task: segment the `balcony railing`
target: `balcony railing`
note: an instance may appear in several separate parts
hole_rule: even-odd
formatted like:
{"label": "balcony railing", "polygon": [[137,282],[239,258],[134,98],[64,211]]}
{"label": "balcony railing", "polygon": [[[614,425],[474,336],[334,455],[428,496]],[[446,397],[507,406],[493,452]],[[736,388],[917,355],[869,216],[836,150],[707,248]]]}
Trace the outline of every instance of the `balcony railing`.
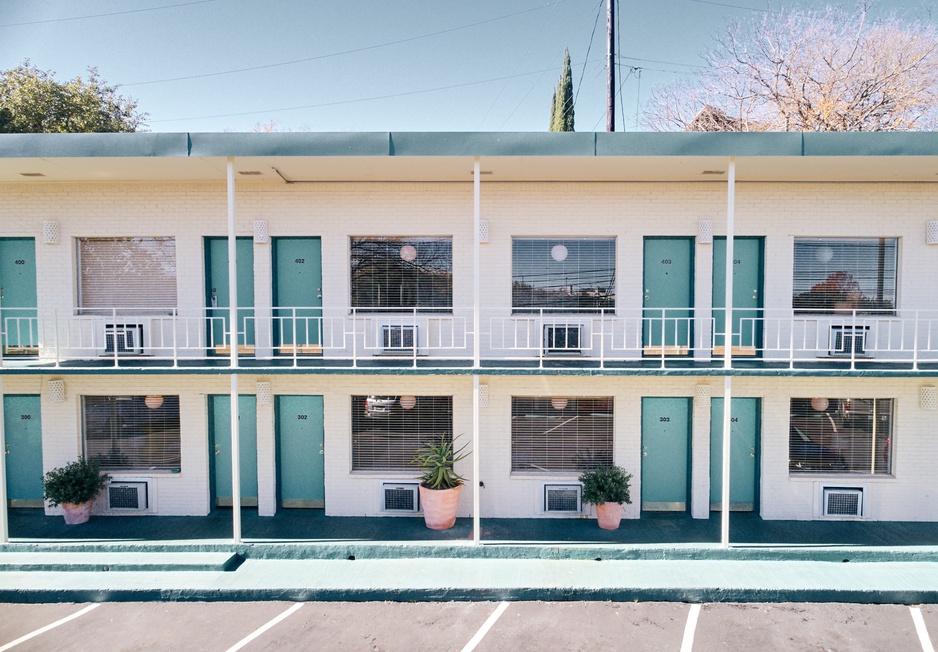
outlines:
{"label": "balcony railing", "polygon": [[[483,366],[556,366],[556,362],[604,367],[636,365],[666,367],[685,363],[704,368],[723,367],[726,346],[724,310],[681,308],[630,311],[622,308],[592,311],[553,309],[485,309],[480,313],[479,348]],[[238,309],[236,346],[240,355],[277,366],[358,365],[387,361],[432,367],[459,361],[470,366],[475,356],[472,308],[400,310],[300,307]],[[43,311],[4,308],[0,317],[4,364],[63,364],[78,361],[104,361],[120,367],[136,360],[169,361],[174,366],[200,360],[222,361],[232,353],[227,309],[204,309],[191,315],[179,310],[132,309]],[[730,322],[733,326],[728,343],[734,367],[752,363],[791,368],[820,363],[847,363],[852,370],[862,363],[901,363],[917,370],[922,363],[938,363],[938,310],[842,311],[835,314],[798,314],[791,310],[734,310]]]}

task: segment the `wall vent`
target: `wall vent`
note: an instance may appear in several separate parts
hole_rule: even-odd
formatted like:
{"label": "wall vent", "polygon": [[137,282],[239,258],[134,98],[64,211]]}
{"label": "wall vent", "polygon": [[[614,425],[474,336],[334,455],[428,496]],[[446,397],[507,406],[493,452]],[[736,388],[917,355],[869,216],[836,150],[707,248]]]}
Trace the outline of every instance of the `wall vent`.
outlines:
{"label": "wall vent", "polygon": [[146,511],[149,507],[148,500],[148,483],[144,481],[123,481],[109,483],[107,487],[108,510]]}
{"label": "wall vent", "polygon": [[823,517],[861,517],[863,513],[863,497],[864,492],[862,488],[822,487]]}
{"label": "wall vent", "polygon": [[839,357],[848,357],[852,356],[863,357],[871,357],[867,349],[870,327],[866,325],[832,325],[830,329],[829,355]]}
{"label": "wall vent", "polygon": [[544,352],[548,354],[582,354],[582,344],[583,326],[578,324],[544,324],[544,338],[543,342]]}
{"label": "wall vent", "polygon": [[385,512],[414,513],[419,511],[419,496],[418,483],[394,483],[386,482],[382,484],[382,510]]}
{"label": "wall vent", "polygon": [[104,355],[143,355],[143,324],[105,324],[104,331],[105,346]]}
{"label": "wall vent", "polygon": [[549,484],[544,486],[544,498],[543,511],[547,513],[580,513],[582,510],[582,486],[579,484]]}

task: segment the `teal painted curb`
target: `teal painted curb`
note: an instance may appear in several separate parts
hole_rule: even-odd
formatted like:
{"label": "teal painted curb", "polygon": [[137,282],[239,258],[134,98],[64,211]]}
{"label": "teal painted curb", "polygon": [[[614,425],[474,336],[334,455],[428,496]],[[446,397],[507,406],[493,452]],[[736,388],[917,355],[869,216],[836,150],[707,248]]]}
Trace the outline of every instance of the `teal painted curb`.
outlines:
{"label": "teal painted curb", "polygon": [[0,572],[175,572],[182,571],[199,572],[227,572],[235,570],[243,560],[243,556],[230,552],[148,551],[98,551],[91,552],[66,551],[44,552],[24,551],[0,552]]}

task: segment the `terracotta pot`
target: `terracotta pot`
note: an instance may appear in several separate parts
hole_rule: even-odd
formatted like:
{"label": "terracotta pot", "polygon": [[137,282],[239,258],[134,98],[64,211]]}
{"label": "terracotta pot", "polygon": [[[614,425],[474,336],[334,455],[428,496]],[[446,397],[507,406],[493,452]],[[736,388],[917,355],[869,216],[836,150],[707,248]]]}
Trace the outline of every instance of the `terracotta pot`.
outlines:
{"label": "terracotta pot", "polygon": [[607,503],[609,502],[596,505],[598,525],[601,529],[608,530],[615,530],[619,527],[622,516],[622,506],[618,503]]}
{"label": "terracotta pot", "polygon": [[93,501],[89,501],[80,504],[66,503],[61,504],[64,512],[65,523],[70,525],[86,523],[90,518]]}
{"label": "terracotta pot", "polygon": [[419,488],[422,509],[427,527],[436,530],[445,530],[454,526],[462,485],[449,489],[434,490],[426,487],[421,484]]}

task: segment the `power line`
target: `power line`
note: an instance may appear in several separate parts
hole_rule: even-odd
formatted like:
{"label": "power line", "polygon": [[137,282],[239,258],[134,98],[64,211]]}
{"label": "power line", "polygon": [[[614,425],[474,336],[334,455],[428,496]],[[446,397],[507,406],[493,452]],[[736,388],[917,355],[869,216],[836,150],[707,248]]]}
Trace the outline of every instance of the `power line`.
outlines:
{"label": "power line", "polygon": [[90,15],[22,22],[18,23],[0,24],[0,28],[23,26],[80,20],[138,13],[148,12],[217,2],[219,0],[197,0],[193,1],[170,5],[105,13]]}
{"label": "power line", "polygon": [[762,9],[738,5],[713,1],[711,0],[688,0],[686,1],[716,6],[746,10],[766,13],[775,14],[779,12],[767,9]]}
{"label": "power line", "polygon": [[206,73],[169,78],[120,84],[123,87],[137,86],[205,78],[267,69],[297,64],[368,51],[415,41],[441,35],[507,19],[551,7],[570,0],[556,0],[554,2],[541,6],[469,24],[406,38],[358,48],[303,58],[256,66]]}

